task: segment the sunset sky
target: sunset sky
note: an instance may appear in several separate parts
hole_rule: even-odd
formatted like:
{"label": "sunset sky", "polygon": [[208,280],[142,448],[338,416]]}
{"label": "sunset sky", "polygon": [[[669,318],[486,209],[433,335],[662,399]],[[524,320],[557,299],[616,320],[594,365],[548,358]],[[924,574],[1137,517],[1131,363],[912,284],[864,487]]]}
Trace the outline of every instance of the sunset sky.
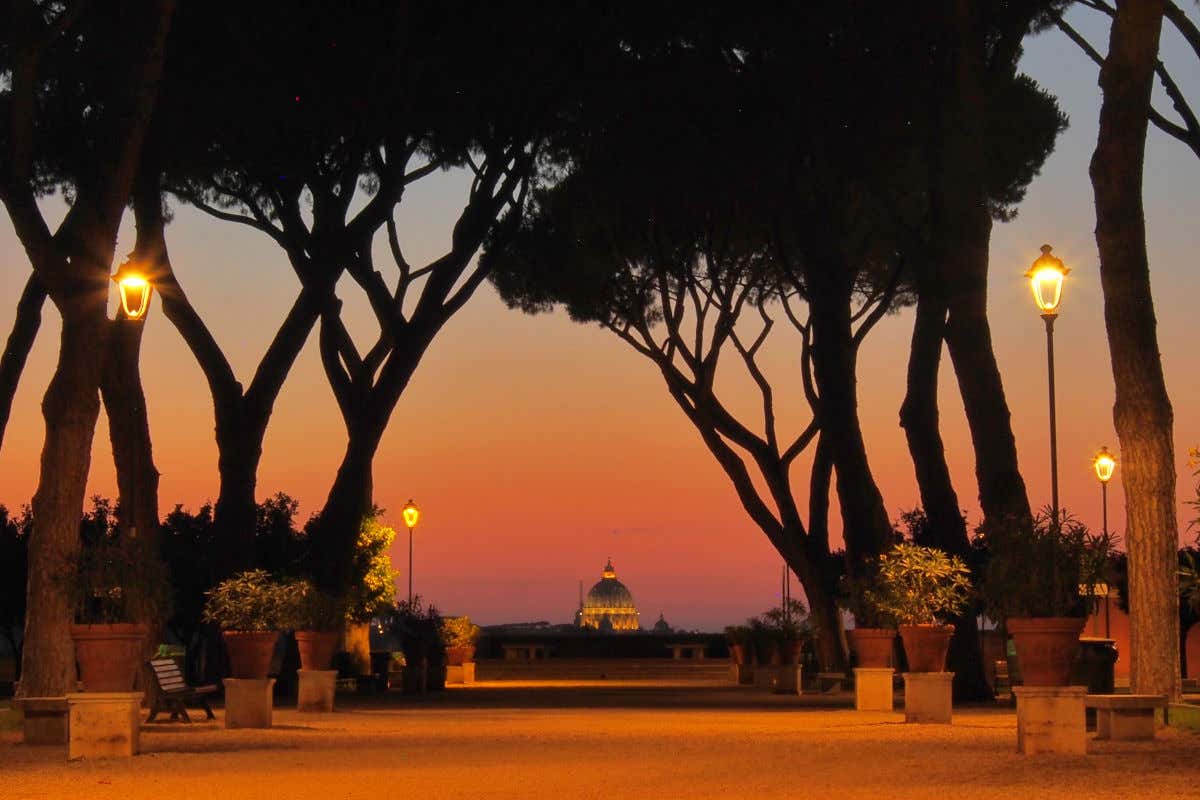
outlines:
{"label": "sunset sky", "polygon": [[[581,581],[591,586],[609,556],[650,626],[661,611],[674,626],[714,629],[777,604],[781,561],[739,505],[731,486],[646,361],[600,328],[573,324],[562,312],[533,318],[507,310],[487,285],[436,340],[398,406],[375,463],[375,499],[401,534],[393,554],[403,587],[408,555],[399,510],[411,496],[424,511],[416,536],[415,589],[449,613],[465,613],[482,623],[528,620],[570,621]],[[1100,491],[1089,464],[1101,444],[1119,450],[1111,419],[1113,392],[1103,320],[1088,164],[1094,147],[1100,98],[1094,67],[1064,36],[1051,32],[1028,40],[1023,68],[1058,97],[1071,122],[1012,223],[996,226],[991,249],[990,317],[1031,502],[1049,502],[1044,332],[1022,273],[1048,242],[1072,269],[1056,331],[1061,495],[1065,505],[1090,524],[1100,524]],[[1200,442],[1200,364],[1195,351],[1200,279],[1195,262],[1200,160],[1182,145],[1151,129],[1145,194],[1159,338],[1175,414],[1181,529],[1195,485],[1186,464],[1187,448]],[[262,235],[180,207],[167,235],[177,274],[243,380],[248,379],[299,288],[281,251]],[[194,509],[217,493],[211,400],[200,370],[155,300],[146,323],[142,363],[164,514],[177,502]],[[317,356],[314,334],[284,389],[268,432],[259,480],[260,497],[282,490],[300,499],[302,518],[320,508],[342,454],[345,432]],[[867,339],[858,367],[861,414],[875,477],[894,516],[918,503],[916,484],[898,418],[913,316],[908,311],[885,319]],[[0,457],[0,503],[18,507],[33,496],[43,433],[39,404],[54,365],[59,319],[48,303],[43,328],[26,370]],[[442,253],[469,183],[462,174],[444,174],[410,188],[398,217],[409,261],[422,263]],[[951,366],[942,362],[942,426],[957,490],[973,524],[978,518],[972,452]],[[29,268],[6,216],[0,215],[0,309],[0,335],[6,336]],[[765,356],[792,428],[808,419],[796,372],[796,340],[778,337]],[[1164,59],[1184,89],[1200,88],[1198,61],[1175,36],[1164,36]],[[107,430],[101,419],[88,493],[116,494]],[[759,426],[757,401],[729,358],[724,386],[745,418]],[[1110,525],[1124,528],[1120,466],[1110,494]],[[1104,51],[1108,33],[1078,11],[1074,17]],[[347,317],[369,313],[346,280]],[[801,458],[794,474],[803,501],[809,461]],[[129,219],[118,246],[118,261],[133,243]],[[63,208],[52,198],[43,207],[56,220]],[[368,320],[350,327],[364,336],[372,330]]]}

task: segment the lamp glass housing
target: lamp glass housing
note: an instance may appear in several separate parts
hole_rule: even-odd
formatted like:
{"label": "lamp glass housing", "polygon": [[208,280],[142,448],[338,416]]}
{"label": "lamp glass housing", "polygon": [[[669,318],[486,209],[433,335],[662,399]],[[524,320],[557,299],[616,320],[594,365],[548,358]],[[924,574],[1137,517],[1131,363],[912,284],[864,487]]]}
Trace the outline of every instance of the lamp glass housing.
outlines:
{"label": "lamp glass housing", "polygon": [[1042,254],[1032,265],[1026,275],[1030,282],[1035,302],[1043,315],[1055,315],[1061,302],[1064,279],[1070,271],[1061,260],[1051,254],[1052,246],[1042,245]]}
{"label": "lamp glass housing", "polygon": [[1093,460],[1093,464],[1097,477],[1102,483],[1106,483],[1110,481],[1115,471],[1116,463],[1115,457],[1108,451],[1107,447],[1102,447],[1100,451]]}
{"label": "lamp glass housing", "polygon": [[406,526],[411,529],[416,527],[418,523],[420,515],[420,510],[411,499],[410,499],[401,512]]}
{"label": "lamp glass housing", "polygon": [[129,319],[138,320],[144,317],[148,309],[151,287],[146,278],[136,273],[125,271],[114,277],[119,292],[122,310]]}

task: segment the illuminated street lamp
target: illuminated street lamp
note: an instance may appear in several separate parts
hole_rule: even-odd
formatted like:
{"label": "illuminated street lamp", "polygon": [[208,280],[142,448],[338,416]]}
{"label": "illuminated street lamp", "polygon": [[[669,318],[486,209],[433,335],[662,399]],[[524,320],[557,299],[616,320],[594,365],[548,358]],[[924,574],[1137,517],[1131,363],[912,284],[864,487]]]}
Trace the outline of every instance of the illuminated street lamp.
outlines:
{"label": "illuminated street lamp", "polygon": [[[1108,534],[1107,511],[1107,486],[1115,471],[1116,465],[1116,459],[1108,450],[1107,446],[1103,446],[1093,459],[1093,467],[1102,489],[1102,517],[1103,533],[1106,540]],[[1106,589],[1105,598],[1105,637],[1109,638],[1109,610],[1108,605],[1109,601]]]}
{"label": "illuminated street lamp", "polygon": [[402,511],[404,522],[409,532],[409,558],[408,581],[408,601],[410,608],[413,600],[412,576],[413,572],[413,531],[418,523],[420,515],[420,511],[413,500],[410,498]]}
{"label": "illuminated street lamp", "polygon": [[111,277],[118,287],[122,309],[126,317],[131,320],[139,320],[143,319],[148,309],[152,287],[146,277],[134,269],[128,261],[119,266],[117,273]]}
{"label": "illuminated street lamp", "polygon": [[1053,326],[1061,300],[1064,278],[1070,271],[1061,260],[1051,254],[1051,245],[1042,245],[1042,254],[1031,266],[1025,276],[1030,279],[1034,298],[1046,326],[1049,402],[1052,511],[1053,523],[1057,526],[1059,519],[1059,511],[1054,363]]}

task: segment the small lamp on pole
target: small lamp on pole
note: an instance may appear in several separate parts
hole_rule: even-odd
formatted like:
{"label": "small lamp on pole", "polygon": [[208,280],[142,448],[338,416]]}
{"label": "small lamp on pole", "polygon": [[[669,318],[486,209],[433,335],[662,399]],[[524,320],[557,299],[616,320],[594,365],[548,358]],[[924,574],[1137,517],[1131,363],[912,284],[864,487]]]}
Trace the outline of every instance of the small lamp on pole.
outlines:
{"label": "small lamp on pole", "polygon": [[[1102,490],[1102,527],[1104,538],[1107,539],[1108,533],[1107,510],[1107,486],[1114,474],[1117,462],[1115,456],[1111,454],[1106,446],[1103,446],[1093,459],[1093,466]],[[1109,601],[1106,590],[1105,603],[1105,637],[1109,637]]]}
{"label": "small lamp on pole", "polygon": [[112,279],[117,285],[119,293],[121,309],[127,319],[137,321],[144,319],[149,306],[152,287],[147,278],[133,267],[130,262],[124,262],[118,269]]}
{"label": "small lamp on pole", "polygon": [[1035,302],[1046,325],[1049,399],[1049,426],[1051,469],[1052,513],[1053,524],[1057,526],[1059,519],[1056,413],[1053,331],[1053,326],[1061,302],[1064,279],[1070,271],[1063,262],[1052,254],[1052,247],[1048,244],[1041,247],[1042,256],[1035,260],[1025,275],[1030,281]]}
{"label": "small lamp on pole", "polygon": [[420,515],[420,511],[414,501],[410,498],[402,511],[402,515],[406,526],[409,532],[409,558],[408,581],[408,602],[410,607],[413,599],[413,581],[412,577],[413,569],[413,531],[418,523]]}

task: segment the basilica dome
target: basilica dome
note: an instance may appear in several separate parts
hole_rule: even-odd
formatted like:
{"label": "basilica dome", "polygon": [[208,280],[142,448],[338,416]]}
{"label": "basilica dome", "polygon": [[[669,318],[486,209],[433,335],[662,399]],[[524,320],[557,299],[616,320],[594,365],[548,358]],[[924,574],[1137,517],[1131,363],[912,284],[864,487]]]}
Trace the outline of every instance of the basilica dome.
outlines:
{"label": "basilica dome", "polygon": [[601,580],[594,584],[583,600],[577,616],[578,626],[601,630],[624,631],[635,631],[640,629],[639,616],[632,595],[625,585],[617,579],[610,559],[603,569]]}

